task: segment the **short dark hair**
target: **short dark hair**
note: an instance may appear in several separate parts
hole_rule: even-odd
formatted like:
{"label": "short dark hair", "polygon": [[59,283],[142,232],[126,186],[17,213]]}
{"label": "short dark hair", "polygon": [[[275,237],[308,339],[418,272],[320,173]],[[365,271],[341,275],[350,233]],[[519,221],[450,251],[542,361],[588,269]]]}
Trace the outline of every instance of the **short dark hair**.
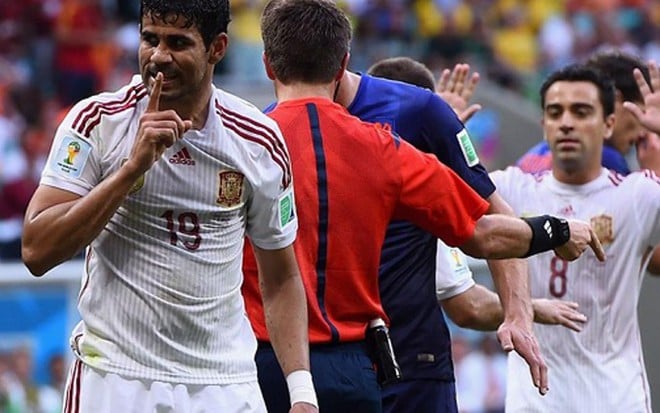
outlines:
{"label": "short dark hair", "polygon": [[351,38],[351,26],[348,17],[333,1],[323,0],[273,0],[267,4],[261,19],[261,28],[265,54],[277,79],[285,84],[297,81],[315,84],[329,83],[340,70],[342,60],[349,50]]}
{"label": "short dark hair", "polygon": [[586,60],[585,64],[589,66],[594,67],[612,79],[615,87],[621,94],[624,101],[630,101],[639,103],[644,101],[633,74],[633,69],[638,68],[642,73],[649,85],[650,83],[650,78],[647,65],[639,57],[617,50],[610,50],[595,53]]}
{"label": "short dark hair", "polygon": [[230,17],[229,0],[141,0],[140,15],[142,17],[149,15],[160,20],[166,21],[178,17],[182,17],[187,20],[186,27],[190,27],[195,26],[199,32],[207,49],[210,47],[212,41],[218,34],[227,32]]}
{"label": "short dark hair", "polygon": [[577,82],[582,81],[589,82],[595,85],[599,92],[599,97],[603,110],[603,116],[606,117],[614,113],[615,97],[615,90],[613,81],[607,76],[596,68],[583,64],[576,63],[564,67],[550,74],[548,78],[545,80],[540,89],[541,107],[545,109],[545,101],[547,90],[555,83],[560,81]]}
{"label": "short dark hair", "polygon": [[371,66],[367,71],[370,75],[404,82],[432,90],[435,90],[435,80],[431,71],[423,64],[415,60],[408,57],[394,57],[380,60]]}

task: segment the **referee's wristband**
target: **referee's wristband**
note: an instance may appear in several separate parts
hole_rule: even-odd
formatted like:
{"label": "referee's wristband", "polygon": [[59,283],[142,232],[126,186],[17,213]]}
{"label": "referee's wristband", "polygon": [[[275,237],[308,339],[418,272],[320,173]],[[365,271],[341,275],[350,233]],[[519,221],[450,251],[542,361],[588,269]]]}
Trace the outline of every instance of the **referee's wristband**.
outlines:
{"label": "referee's wristband", "polygon": [[286,377],[286,381],[289,392],[291,407],[296,403],[303,402],[313,405],[318,409],[318,403],[317,398],[313,384],[311,373],[306,370],[297,370],[292,372]]}
{"label": "referee's wristband", "polygon": [[548,215],[521,218],[532,228],[532,237],[529,249],[523,258],[542,252],[552,250],[566,243],[570,238],[570,229],[567,220]]}

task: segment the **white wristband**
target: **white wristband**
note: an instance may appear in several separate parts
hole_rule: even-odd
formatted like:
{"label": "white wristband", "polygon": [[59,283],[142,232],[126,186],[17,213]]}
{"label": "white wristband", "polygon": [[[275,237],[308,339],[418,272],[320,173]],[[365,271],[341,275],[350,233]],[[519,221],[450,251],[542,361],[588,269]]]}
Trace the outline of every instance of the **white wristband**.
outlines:
{"label": "white wristband", "polygon": [[296,403],[303,402],[313,405],[318,409],[318,403],[313,384],[311,373],[306,370],[297,370],[290,373],[286,378],[287,385],[289,392],[291,407]]}

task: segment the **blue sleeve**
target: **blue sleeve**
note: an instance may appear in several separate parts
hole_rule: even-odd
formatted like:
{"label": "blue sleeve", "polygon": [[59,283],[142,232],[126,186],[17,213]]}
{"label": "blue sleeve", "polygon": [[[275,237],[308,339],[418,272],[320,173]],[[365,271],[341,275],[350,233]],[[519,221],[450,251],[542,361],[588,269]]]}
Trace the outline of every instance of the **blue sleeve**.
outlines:
{"label": "blue sleeve", "polygon": [[421,122],[422,128],[420,134],[428,151],[433,154],[443,163],[453,170],[484,199],[488,198],[495,190],[495,186],[490,179],[486,170],[480,163],[470,167],[464,155],[460,145],[458,135],[465,127],[448,104],[434,93],[429,93],[429,98],[423,110]]}
{"label": "blue sleeve", "polygon": [[265,108],[264,108],[262,112],[265,114],[268,114],[274,110],[277,105],[277,102],[273,102],[270,104]]}
{"label": "blue sleeve", "polygon": [[617,150],[609,146],[604,145],[602,155],[602,166],[608,169],[613,170],[622,175],[627,175],[631,173],[631,172],[625,159]]}

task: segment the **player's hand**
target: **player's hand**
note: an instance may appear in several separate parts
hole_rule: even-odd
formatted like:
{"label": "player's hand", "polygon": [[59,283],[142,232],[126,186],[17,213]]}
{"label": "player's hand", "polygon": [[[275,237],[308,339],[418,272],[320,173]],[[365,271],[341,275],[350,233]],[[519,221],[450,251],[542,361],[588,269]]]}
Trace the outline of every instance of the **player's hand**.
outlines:
{"label": "player's hand", "polygon": [[570,231],[570,239],[564,244],[558,247],[554,250],[557,255],[565,260],[572,261],[576,259],[590,246],[599,261],[605,261],[605,253],[599,239],[589,224],[585,222],[577,220],[568,220]]}
{"label": "player's hand", "polygon": [[308,403],[302,402],[298,402],[300,403],[296,403],[290,408],[290,413],[317,413],[319,410],[314,406]]}
{"label": "player's hand", "polygon": [[152,166],[162,155],[165,150],[174,144],[176,140],[182,137],[184,133],[192,127],[192,122],[188,120],[182,120],[174,110],[161,111],[159,107],[163,80],[163,74],[159,72],[155,78],[145,112],[140,117],[137,135],[129,159],[125,165],[134,168],[138,174],[142,174]]}
{"label": "player's hand", "polygon": [[587,317],[578,311],[579,303],[552,299],[533,299],[532,303],[534,311],[534,321],[538,323],[550,325],[560,325],[580,333],[583,323],[587,322]]}
{"label": "player's hand", "polygon": [[645,136],[641,137],[636,143],[636,147],[637,157],[639,164],[642,169],[650,169],[660,176],[660,135],[649,131]]}
{"label": "player's hand", "polygon": [[497,336],[503,350],[507,352],[514,350],[525,360],[529,367],[534,386],[536,387],[541,395],[545,395],[548,391],[548,378],[547,367],[541,354],[539,346],[530,323],[523,322],[507,321],[506,318],[497,331]]}
{"label": "player's hand", "polygon": [[640,91],[644,100],[644,108],[633,102],[624,102],[623,106],[628,110],[637,118],[644,127],[653,132],[660,134],[660,70],[655,62],[651,61],[647,64],[650,76],[650,85],[647,83],[639,69],[634,69],[633,73]]}
{"label": "player's hand", "polygon": [[441,72],[436,84],[436,93],[448,103],[463,123],[467,122],[482,107],[478,104],[473,104],[468,107],[469,102],[479,81],[480,77],[478,72],[474,72],[469,76],[470,66],[467,64],[456,64],[452,71],[445,69]]}

